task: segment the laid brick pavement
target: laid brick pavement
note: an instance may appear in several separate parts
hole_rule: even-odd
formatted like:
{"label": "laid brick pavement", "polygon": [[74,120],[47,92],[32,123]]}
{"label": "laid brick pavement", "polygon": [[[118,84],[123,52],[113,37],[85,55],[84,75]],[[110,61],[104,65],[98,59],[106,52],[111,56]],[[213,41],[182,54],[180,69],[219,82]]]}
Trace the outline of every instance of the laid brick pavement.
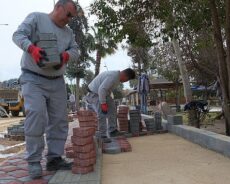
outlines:
{"label": "laid brick pavement", "polygon": [[[25,153],[23,152],[14,156],[10,157],[5,161],[1,163],[0,164],[0,184],[47,184],[51,182],[56,184],[58,180],[55,179],[59,177],[59,175],[62,175],[71,176],[71,180],[73,183],[77,183],[77,181],[83,181],[84,178],[90,177],[92,180],[93,176],[97,175],[96,180],[97,178],[97,182],[99,182],[98,177],[99,179],[99,175],[94,173],[99,173],[100,168],[100,166],[99,162],[101,161],[97,159],[97,164],[96,164],[95,168],[95,172],[90,173],[90,176],[87,174],[81,177],[81,175],[79,174],[72,174],[71,171],[47,171],[46,168],[46,160],[45,155],[46,151],[45,149],[41,163],[43,170],[43,177],[40,179],[32,180],[29,176],[28,169],[28,165],[24,158]],[[72,128],[78,126],[78,122],[71,122],[70,125],[70,130],[67,141],[66,145],[70,144],[72,133]],[[76,181],[74,180],[78,178],[83,178],[83,179],[79,180]]]}

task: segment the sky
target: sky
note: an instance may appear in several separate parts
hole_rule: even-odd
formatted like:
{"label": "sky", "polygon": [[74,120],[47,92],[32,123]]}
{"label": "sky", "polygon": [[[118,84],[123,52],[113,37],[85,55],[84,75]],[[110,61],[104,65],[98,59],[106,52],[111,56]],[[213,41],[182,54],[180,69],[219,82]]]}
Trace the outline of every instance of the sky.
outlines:
{"label": "sky", "polygon": [[[12,1],[0,0],[1,4],[0,19],[0,64],[1,62],[0,69],[0,82],[11,79],[19,77],[21,72],[20,67],[20,63],[22,52],[22,50],[15,45],[12,40],[12,36],[14,32],[21,23],[29,13],[34,12],[42,12],[49,13],[53,10],[54,0],[18,0]],[[106,57],[102,59],[101,67],[100,72],[108,70],[121,70],[131,66],[131,58],[127,54],[126,50],[119,48],[115,54]],[[95,17],[89,17],[88,14],[88,8],[90,4],[94,0],[79,0],[79,3],[83,8],[87,17],[88,15],[90,25],[93,25],[94,22],[96,22]],[[91,69],[93,70],[94,68],[92,65]],[[96,57],[94,53],[93,57]],[[7,26],[3,24],[8,24]]]}

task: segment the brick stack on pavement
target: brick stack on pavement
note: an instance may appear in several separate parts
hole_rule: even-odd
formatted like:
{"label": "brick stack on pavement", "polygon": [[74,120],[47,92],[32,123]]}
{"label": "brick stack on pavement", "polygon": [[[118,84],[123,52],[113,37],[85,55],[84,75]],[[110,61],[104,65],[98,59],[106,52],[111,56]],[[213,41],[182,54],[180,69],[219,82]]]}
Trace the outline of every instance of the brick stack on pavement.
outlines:
{"label": "brick stack on pavement", "polygon": [[71,158],[75,159],[74,160],[72,168],[72,173],[77,174],[86,174],[90,172],[94,171],[94,165],[96,162],[96,148],[94,138],[95,133],[97,126],[97,117],[95,113],[91,111],[87,111],[85,110],[83,111],[79,111],[77,112],[77,116],[79,123],[80,127],[74,128],[73,129],[73,134],[71,138],[72,146],[68,146],[66,149],[66,157]]}
{"label": "brick stack on pavement", "polygon": [[98,122],[96,113],[92,111],[84,110],[79,111],[77,113],[77,117],[79,122],[79,126],[82,127],[93,127],[97,129],[97,123],[98,125],[97,121]]}
{"label": "brick stack on pavement", "polygon": [[73,136],[71,137],[72,145],[73,143],[74,162],[72,168],[72,173],[77,174],[85,174],[93,171],[94,169],[94,165],[96,162],[96,149],[94,139],[95,132],[95,128],[93,126],[92,128],[88,127],[80,127],[78,128],[74,128],[73,131]]}
{"label": "brick stack on pavement", "polygon": [[120,146],[121,150],[121,152],[131,152],[132,150],[131,144],[128,142],[127,138],[123,137],[120,137],[116,138],[116,140]]}
{"label": "brick stack on pavement", "polygon": [[143,120],[145,121],[147,131],[150,132],[155,132],[156,130],[156,126],[154,118],[151,118]]}
{"label": "brick stack on pavement", "polygon": [[139,135],[139,133],[141,130],[141,114],[139,110],[131,110],[129,111],[130,119],[130,131],[135,137],[135,135]]}
{"label": "brick stack on pavement", "polygon": [[156,129],[157,131],[162,130],[162,116],[160,112],[155,112],[154,115]]}
{"label": "brick stack on pavement", "polygon": [[5,138],[9,138],[11,140],[19,141],[23,141],[25,140],[24,129],[24,120],[21,120],[19,123],[19,124],[14,125],[7,127],[7,134],[4,135]]}
{"label": "brick stack on pavement", "polygon": [[118,109],[118,116],[117,114],[119,125],[119,130],[122,131],[129,132],[129,126],[128,117],[129,107],[127,106],[119,106]]}

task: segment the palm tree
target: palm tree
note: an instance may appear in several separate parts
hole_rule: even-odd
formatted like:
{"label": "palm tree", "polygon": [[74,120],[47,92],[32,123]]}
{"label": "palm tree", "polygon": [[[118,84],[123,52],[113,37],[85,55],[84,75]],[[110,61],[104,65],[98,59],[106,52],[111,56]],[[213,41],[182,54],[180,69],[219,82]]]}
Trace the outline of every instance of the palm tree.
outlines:
{"label": "palm tree", "polygon": [[80,93],[79,89],[80,79],[84,77],[85,73],[84,72],[85,68],[89,67],[90,65],[89,61],[93,60],[92,59],[89,54],[88,47],[90,47],[88,43],[88,24],[87,19],[84,15],[83,9],[82,9],[78,3],[76,3],[78,7],[80,7],[79,13],[78,16],[74,17],[69,24],[69,26],[73,31],[75,35],[75,39],[79,47],[80,52],[80,56],[77,61],[73,61],[68,63],[67,69],[66,72],[66,76],[71,79],[76,79],[76,92],[75,90],[76,98],[76,102],[77,110],[79,107],[79,93]]}
{"label": "palm tree", "polygon": [[94,33],[94,42],[95,43],[91,44],[91,50],[95,50],[96,52],[95,69],[95,76],[97,76],[99,74],[101,62],[101,59],[107,55],[110,55],[114,53],[117,48],[115,41],[111,40],[103,31],[97,28],[97,31],[93,26],[92,29]]}

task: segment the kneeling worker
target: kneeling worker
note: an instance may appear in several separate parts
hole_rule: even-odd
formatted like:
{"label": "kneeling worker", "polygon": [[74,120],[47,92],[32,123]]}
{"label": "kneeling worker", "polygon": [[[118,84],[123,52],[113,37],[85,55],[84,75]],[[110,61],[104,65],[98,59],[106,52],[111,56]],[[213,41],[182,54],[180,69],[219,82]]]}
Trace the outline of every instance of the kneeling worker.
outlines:
{"label": "kneeling worker", "polygon": [[106,142],[111,142],[111,140],[107,137],[107,133],[106,118],[108,118],[109,122],[109,133],[110,137],[114,137],[122,134],[117,130],[117,126],[116,109],[114,101],[111,96],[111,93],[114,88],[119,85],[120,82],[123,83],[135,78],[135,71],[129,68],[128,68],[122,71],[107,71],[100,74],[88,85],[88,90],[89,92],[85,98],[88,104],[92,105],[93,108],[95,112],[97,112],[99,123],[99,127],[100,135],[103,141]]}

